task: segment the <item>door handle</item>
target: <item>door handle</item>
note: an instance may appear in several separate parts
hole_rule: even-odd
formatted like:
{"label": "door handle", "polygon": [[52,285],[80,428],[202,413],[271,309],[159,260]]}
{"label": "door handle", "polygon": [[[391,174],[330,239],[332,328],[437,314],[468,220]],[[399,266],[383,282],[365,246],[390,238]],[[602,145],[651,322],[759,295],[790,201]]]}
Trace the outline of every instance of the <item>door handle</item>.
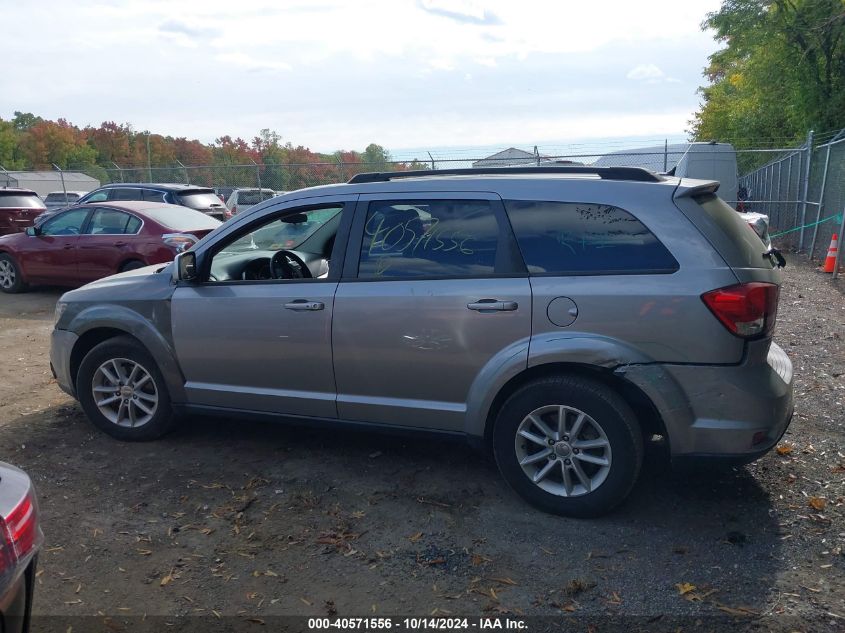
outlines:
{"label": "door handle", "polygon": [[287,309],[297,311],[316,311],[323,310],[325,306],[322,302],[310,301],[302,299],[301,300],[297,300],[284,304],[284,308]]}
{"label": "door handle", "polygon": [[518,303],[515,301],[504,301],[493,299],[483,299],[476,302],[467,303],[467,308],[471,310],[482,312],[507,311],[514,311],[518,309]]}
{"label": "door handle", "polygon": [[118,241],[113,244],[113,246],[118,247],[126,246],[127,244],[126,242],[122,241]]}
{"label": "door handle", "polygon": [[66,244],[62,247],[67,250],[74,248],[74,245],[72,244]]}

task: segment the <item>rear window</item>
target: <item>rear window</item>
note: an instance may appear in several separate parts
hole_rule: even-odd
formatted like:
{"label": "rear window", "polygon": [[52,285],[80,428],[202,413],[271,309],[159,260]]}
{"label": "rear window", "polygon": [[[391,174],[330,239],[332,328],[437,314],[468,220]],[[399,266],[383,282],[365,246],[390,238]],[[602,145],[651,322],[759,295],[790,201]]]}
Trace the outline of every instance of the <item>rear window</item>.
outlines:
{"label": "rear window", "polygon": [[165,227],[175,230],[180,230],[184,231],[214,229],[222,223],[219,220],[200,212],[178,207],[174,206],[152,208],[143,210],[143,214]]}
{"label": "rear window", "polygon": [[586,203],[573,203],[511,200],[504,203],[529,274],[624,274],[671,273],[678,269],[678,263],[662,243],[635,217],[623,209],[609,205]]}
{"label": "rear window", "polygon": [[245,191],[237,191],[237,205],[255,205],[274,197],[274,193],[267,191],[262,192],[257,190],[251,191],[247,190]]}
{"label": "rear window", "polygon": [[63,203],[66,199],[69,203],[75,201],[80,197],[79,194],[67,192],[66,198],[64,193],[51,193],[46,196],[45,202],[59,202]]}
{"label": "rear window", "polygon": [[0,207],[27,208],[44,208],[44,204],[36,194],[4,194],[0,191]]}
{"label": "rear window", "polygon": [[[724,243],[720,240],[716,240],[715,244],[721,255],[730,266],[740,268],[769,268],[774,266],[774,261],[764,256],[766,248],[759,236],[735,210],[713,193],[709,193],[693,197],[694,201],[705,211],[707,216],[728,241]],[[705,236],[708,231],[704,228]]]}
{"label": "rear window", "polygon": [[218,196],[212,190],[194,191],[180,193],[178,197],[182,205],[195,209],[206,209],[213,206],[218,207],[224,206]]}

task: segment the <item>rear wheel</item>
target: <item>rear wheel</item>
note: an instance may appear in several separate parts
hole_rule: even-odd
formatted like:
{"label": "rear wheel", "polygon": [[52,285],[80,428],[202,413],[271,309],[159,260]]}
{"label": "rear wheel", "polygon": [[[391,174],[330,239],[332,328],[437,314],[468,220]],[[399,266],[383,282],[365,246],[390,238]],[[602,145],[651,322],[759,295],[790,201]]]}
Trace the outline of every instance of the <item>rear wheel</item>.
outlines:
{"label": "rear wheel", "polygon": [[23,280],[19,265],[9,254],[0,254],[0,291],[7,293],[18,293],[26,291],[28,286]]}
{"label": "rear wheel", "polygon": [[148,440],[158,438],[171,430],[174,421],[170,399],[163,377],[155,362],[143,346],[130,337],[117,337],[103,342],[93,348],[84,358],[78,371],[76,385],[80,403],[88,418],[99,428],[114,437],[123,440]]}
{"label": "rear wheel", "polygon": [[559,375],[529,383],[518,390],[505,402],[496,420],[494,431],[494,452],[500,471],[511,487],[531,504],[547,512],[571,517],[589,517],[604,514],[623,501],[636,482],[643,457],[642,435],[635,415],[622,397],[602,383],[577,376]]}

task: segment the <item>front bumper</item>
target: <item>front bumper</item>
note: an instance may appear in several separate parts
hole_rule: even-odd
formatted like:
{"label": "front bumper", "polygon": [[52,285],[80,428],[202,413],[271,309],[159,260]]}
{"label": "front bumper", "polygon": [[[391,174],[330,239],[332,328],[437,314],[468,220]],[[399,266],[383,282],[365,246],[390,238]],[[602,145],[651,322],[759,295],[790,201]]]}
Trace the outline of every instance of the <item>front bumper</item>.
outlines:
{"label": "front bumper", "polygon": [[71,396],[76,397],[74,385],[71,376],[71,371],[70,362],[72,350],[78,338],[77,334],[64,330],[54,329],[51,336],[50,359],[51,369],[55,377],[60,388]]}
{"label": "front bumper", "polygon": [[744,362],[734,366],[702,365],[634,365],[621,368],[616,372],[636,385],[649,396],[662,418],[673,460],[687,458],[719,458],[740,462],[753,461],[774,447],[788,427],[793,413],[793,370],[789,358],[779,346],[768,341],[749,342]]}

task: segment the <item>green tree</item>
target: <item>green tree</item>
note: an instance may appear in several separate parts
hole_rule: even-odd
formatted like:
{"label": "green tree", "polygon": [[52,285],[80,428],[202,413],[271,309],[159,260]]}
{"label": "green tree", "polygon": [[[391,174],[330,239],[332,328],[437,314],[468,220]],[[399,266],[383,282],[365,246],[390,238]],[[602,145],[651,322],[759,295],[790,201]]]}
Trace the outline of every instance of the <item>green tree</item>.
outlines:
{"label": "green tree", "polygon": [[845,127],[845,2],[841,0],[724,0],[719,11],[709,14],[701,27],[715,30],[716,39],[726,46],[712,55],[705,75],[710,83],[699,91],[704,101],[691,124],[691,135],[697,140],[725,140],[733,142],[739,148],[764,145],[779,146],[802,139],[808,130],[825,131]]}
{"label": "green tree", "polygon": [[13,122],[0,119],[0,166],[10,170],[24,168],[25,164],[18,151],[19,135],[15,127]]}

